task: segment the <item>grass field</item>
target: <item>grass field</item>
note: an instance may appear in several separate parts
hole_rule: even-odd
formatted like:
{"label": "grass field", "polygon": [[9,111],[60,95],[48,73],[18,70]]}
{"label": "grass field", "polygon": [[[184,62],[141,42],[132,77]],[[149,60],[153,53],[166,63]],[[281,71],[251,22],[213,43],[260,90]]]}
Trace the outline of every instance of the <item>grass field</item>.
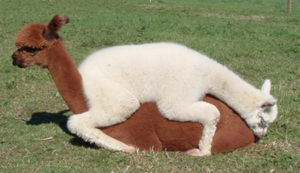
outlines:
{"label": "grass field", "polygon": [[[293,1],[293,14],[287,14],[287,4],[286,0],[153,0],[84,0],[0,0],[0,172],[159,172],[300,172],[300,104],[300,1]],[[273,86],[272,94],[278,98],[279,116],[276,122],[271,125],[267,136],[254,147],[203,158],[189,157],[180,152],[142,153],[130,155],[122,153],[112,153],[103,149],[96,149],[69,134],[66,129],[66,122],[71,113],[63,110],[68,109],[57,91],[48,71],[35,67],[22,69],[12,66],[11,54],[15,51],[14,40],[17,33],[25,24],[33,22],[47,22],[56,14],[67,14],[71,20],[60,32],[66,46],[78,65],[90,52],[100,48],[115,45],[162,41],[169,41],[181,43],[207,54],[232,69],[245,79],[259,88],[265,78],[271,78]]]}

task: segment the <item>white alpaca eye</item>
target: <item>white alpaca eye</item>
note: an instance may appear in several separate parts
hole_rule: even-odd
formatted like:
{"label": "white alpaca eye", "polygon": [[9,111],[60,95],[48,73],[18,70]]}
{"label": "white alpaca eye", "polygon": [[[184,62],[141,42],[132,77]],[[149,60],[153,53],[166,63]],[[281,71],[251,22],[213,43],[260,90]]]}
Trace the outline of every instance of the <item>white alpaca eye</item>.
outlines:
{"label": "white alpaca eye", "polygon": [[270,108],[272,107],[267,107],[263,109],[263,112],[266,113],[270,113],[272,109]]}
{"label": "white alpaca eye", "polygon": [[254,125],[250,126],[251,129],[255,129],[258,128]]}

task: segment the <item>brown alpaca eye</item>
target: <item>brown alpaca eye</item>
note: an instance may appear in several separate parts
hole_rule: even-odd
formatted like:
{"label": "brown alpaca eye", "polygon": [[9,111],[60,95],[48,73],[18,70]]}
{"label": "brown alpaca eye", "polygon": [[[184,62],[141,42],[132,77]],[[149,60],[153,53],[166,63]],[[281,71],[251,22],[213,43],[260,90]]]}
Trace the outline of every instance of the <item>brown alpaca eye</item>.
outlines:
{"label": "brown alpaca eye", "polygon": [[24,50],[27,52],[31,53],[35,53],[37,50],[34,48],[28,47],[24,47]]}
{"label": "brown alpaca eye", "polygon": [[27,46],[20,48],[19,51],[25,51],[29,53],[34,53],[43,49],[45,47],[41,48],[38,48],[26,47]]}

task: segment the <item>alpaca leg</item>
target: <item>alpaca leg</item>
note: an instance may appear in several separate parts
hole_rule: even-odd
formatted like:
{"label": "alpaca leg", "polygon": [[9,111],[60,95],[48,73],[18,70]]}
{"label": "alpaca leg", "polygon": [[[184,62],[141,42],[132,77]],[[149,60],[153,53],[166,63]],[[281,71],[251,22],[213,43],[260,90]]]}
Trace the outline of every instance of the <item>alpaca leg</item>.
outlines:
{"label": "alpaca leg", "polygon": [[186,154],[193,156],[204,156],[211,155],[211,148],[212,140],[216,130],[216,125],[212,126],[207,126],[204,125],[202,136],[202,137],[199,143],[199,149],[195,148],[196,149],[191,149],[186,152]]}
{"label": "alpaca leg", "polygon": [[89,105],[90,107],[88,112],[86,113],[72,116],[68,122],[68,127],[71,132],[77,135],[85,140],[89,142],[94,143],[98,146],[106,148],[110,150],[117,151],[122,151],[129,152],[134,151],[134,148],[127,145],[105,134],[96,127],[103,127],[113,125],[124,121],[128,118],[138,109],[140,104],[136,97],[127,90],[118,84],[108,80],[102,80],[101,83],[91,83],[87,86],[85,86],[85,93],[88,99]]}
{"label": "alpaca leg", "polygon": [[211,153],[211,145],[213,137],[215,133],[217,121],[218,123],[220,116],[220,114],[217,108],[213,105],[203,101],[199,101],[191,104],[186,103],[174,104],[167,104],[170,105],[174,105],[172,106],[166,106],[166,107],[158,105],[160,110],[162,111],[165,117],[171,120],[183,121],[187,121],[200,122],[203,126],[204,127],[203,131],[202,136],[199,142],[199,149],[193,149],[188,151],[187,154],[195,156],[203,156],[210,155]]}
{"label": "alpaca leg", "polygon": [[128,118],[139,108],[140,104],[138,99],[129,91],[123,87],[119,84],[109,80],[102,79],[100,82],[90,83],[84,87],[85,93],[87,97],[89,104],[89,111],[93,116],[94,119],[97,123],[98,127],[104,127],[113,125],[124,121]]}
{"label": "alpaca leg", "polygon": [[97,146],[105,148],[109,150],[116,151],[128,152],[129,153],[133,152],[136,150],[134,148],[123,143],[103,133],[102,131],[95,127],[96,126],[92,116],[93,115],[89,113],[91,112],[85,112],[85,113],[74,115],[70,117],[67,123],[67,126],[71,133],[72,133],[83,139],[83,140],[87,142],[96,144]]}

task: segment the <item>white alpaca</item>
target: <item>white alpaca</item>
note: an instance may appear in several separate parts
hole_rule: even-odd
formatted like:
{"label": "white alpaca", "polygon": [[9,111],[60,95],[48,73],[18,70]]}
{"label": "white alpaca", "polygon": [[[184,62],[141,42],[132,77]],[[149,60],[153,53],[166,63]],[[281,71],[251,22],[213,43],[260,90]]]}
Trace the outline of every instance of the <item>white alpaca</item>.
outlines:
{"label": "white alpaca", "polygon": [[106,135],[96,128],[108,126],[122,122],[131,116],[139,107],[140,103],[147,102],[156,102],[162,114],[170,120],[199,122],[203,124],[204,128],[202,137],[199,143],[199,149],[195,149],[188,154],[202,156],[211,154],[211,143],[216,129],[216,125],[220,117],[219,110],[213,105],[200,100],[208,93],[220,98],[238,112],[258,137],[265,136],[267,130],[268,124],[274,121],[277,116],[277,108],[276,101],[270,94],[271,83],[268,79],[264,84],[262,90],[258,90],[243,80],[224,66],[211,59],[206,56],[184,46],[172,43],[152,43],[154,44],[132,45],[120,46],[104,49],[96,52],[91,55],[80,65],[79,70],[83,78],[84,91],[89,103],[89,111],[85,113],[71,116],[68,122],[68,127],[71,132],[88,141],[97,145],[111,150],[118,151],[133,152],[134,148],[129,146]]}

